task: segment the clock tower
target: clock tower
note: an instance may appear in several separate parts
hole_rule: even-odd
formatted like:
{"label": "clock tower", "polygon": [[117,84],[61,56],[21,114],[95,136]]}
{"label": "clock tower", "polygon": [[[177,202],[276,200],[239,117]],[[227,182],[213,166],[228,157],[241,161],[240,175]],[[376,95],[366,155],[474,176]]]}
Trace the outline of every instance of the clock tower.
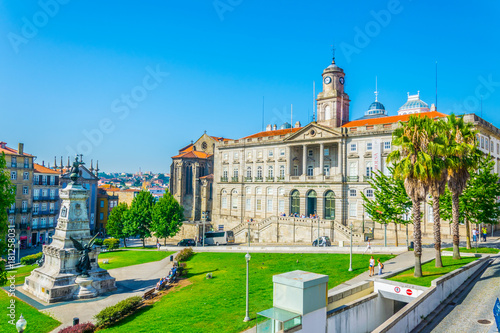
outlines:
{"label": "clock tower", "polygon": [[345,74],[343,70],[335,64],[335,58],[333,58],[332,63],[324,70],[322,75],[323,79],[323,91],[318,94],[317,103],[318,123],[329,127],[338,128],[349,121],[349,96],[344,92]]}

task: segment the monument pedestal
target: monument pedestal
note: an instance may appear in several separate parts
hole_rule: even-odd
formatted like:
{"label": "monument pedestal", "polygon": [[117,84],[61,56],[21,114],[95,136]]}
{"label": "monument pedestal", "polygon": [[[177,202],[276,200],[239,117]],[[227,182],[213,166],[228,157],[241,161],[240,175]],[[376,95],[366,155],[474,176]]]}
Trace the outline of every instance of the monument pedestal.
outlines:
{"label": "monument pedestal", "polygon": [[24,289],[44,302],[51,303],[70,300],[91,298],[104,293],[116,290],[115,279],[105,270],[98,266],[97,259],[101,249],[97,246],[88,254],[90,261],[90,268],[87,272],[88,277],[82,277],[77,268],[82,252],[75,249],[71,237],[81,243],[87,244],[91,239],[86,203],[88,196],[87,190],[80,185],[71,183],[64,189],[60,190],[60,196],[63,200],[56,230],[51,244],[43,247],[45,258],[43,266],[33,270],[30,276],[25,279]]}

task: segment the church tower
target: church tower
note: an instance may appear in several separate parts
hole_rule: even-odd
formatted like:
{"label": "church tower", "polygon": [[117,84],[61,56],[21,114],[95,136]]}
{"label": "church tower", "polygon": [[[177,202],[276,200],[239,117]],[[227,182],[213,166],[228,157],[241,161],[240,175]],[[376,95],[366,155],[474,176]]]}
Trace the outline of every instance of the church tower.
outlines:
{"label": "church tower", "polygon": [[349,121],[349,96],[344,92],[345,76],[343,69],[342,69],[335,64],[335,58],[333,58],[332,63],[324,70],[322,75],[323,79],[323,91],[318,94],[317,103],[318,122],[319,124],[335,128],[341,127],[341,126]]}

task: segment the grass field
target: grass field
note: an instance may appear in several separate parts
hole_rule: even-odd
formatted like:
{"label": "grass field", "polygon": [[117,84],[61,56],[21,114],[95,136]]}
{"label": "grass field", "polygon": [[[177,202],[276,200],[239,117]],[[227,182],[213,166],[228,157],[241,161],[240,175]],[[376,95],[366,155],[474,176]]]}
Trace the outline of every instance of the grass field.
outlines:
{"label": "grass field", "polygon": [[423,277],[419,278],[416,278],[413,276],[414,272],[414,268],[405,271],[393,277],[388,279],[389,280],[397,281],[405,283],[427,287],[431,287],[431,281],[440,277],[465,265],[479,258],[471,257],[465,257],[459,260],[455,260],[451,257],[446,256],[442,256],[443,268],[436,268],[434,260],[422,265],[422,269]]}
{"label": "grass field", "polygon": [[[255,325],[255,320],[244,324],[245,308],[245,286],[246,266],[244,253],[197,253],[187,262],[189,273],[188,278],[192,284],[168,294],[159,301],[122,321],[114,327],[106,329],[105,332],[197,332],[240,332]],[[344,282],[367,270],[369,255],[353,255],[353,271],[348,273],[349,255],[341,254],[260,254],[251,254],[249,291],[250,307],[250,318],[256,318],[256,312],[272,307],[273,299],[273,290],[272,275],[297,270],[301,270],[329,275],[329,289]],[[385,261],[395,256],[382,255],[376,257]],[[204,277],[211,271],[213,279],[208,280]]]}
{"label": "grass field", "polygon": [[[157,251],[146,251],[124,250],[115,250],[117,251],[112,251],[101,253],[98,258],[98,262],[100,267],[107,270],[111,269],[124,267],[134,265],[161,260],[169,256],[175,252]],[[109,264],[103,264],[104,259],[109,260]]]}
{"label": "grass field", "polygon": [[39,266],[35,264],[36,265],[30,265],[21,267],[14,270],[11,270],[7,271],[7,277],[8,277],[13,274],[15,275],[15,283],[16,285],[20,284],[24,284],[25,277],[29,276],[32,273],[30,272]]}
{"label": "grass field", "polygon": [[44,314],[17,298],[11,298],[4,290],[0,290],[0,306],[2,315],[0,327],[0,333],[13,333],[17,332],[15,326],[8,323],[10,319],[7,315],[9,310],[7,308],[10,304],[11,299],[15,300],[15,319],[14,324],[18,320],[21,314],[27,321],[27,327],[24,333],[44,333],[49,332],[61,324],[60,322]]}
{"label": "grass field", "polygon": [[[482,247],[478,247],[477,249],[477,253],[495,254],[499,253],[500,250],[495,248]],[[474,246],[472,249],[460,248],[459,249],[461,253],[476,253],[476,249]],[[453,250],[452,246],[451,248],[446,248],[442,250],[444,251],[453,251]]]}

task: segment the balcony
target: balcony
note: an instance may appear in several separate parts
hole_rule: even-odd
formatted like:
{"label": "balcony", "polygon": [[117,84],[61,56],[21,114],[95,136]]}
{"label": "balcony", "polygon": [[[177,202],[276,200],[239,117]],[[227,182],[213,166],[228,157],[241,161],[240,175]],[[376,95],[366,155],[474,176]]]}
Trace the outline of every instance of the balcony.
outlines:
{"label": "balcony", "polygon": [[266,177],[266,182],[274,182],[274,177]]}
{"label": "balcony", "polygon": [[32,227],[33,230],[36,230],[40,228],[41,227],[37,224],[33,224]]}
{"label": "balcony", "polygon": [[285,177],[283,176],[279,176],[277,179],[278,182],[281,182],[285,180]]}
{"label": "balcony", "polygon": [[59,196],[35,196],[34,198],[33,196],[33,201],[57,201],[59,200]]}
{"label": "balcony", "polygon": [[240,178],[238,176],[234,176],[231,178],[231,182],[238,182],[238,178]]}
{"label": "balcony", "polygon": [[16,210],[15,208],[8,208],[7,210],[7,214],[15,214]]}
{"label": "balcony", "polygon": [[359,176],[347,176],[347,181],[350,182],[358,182],[359,180]]}
{"label": "balcony", "polygon": [[29,168],[29,164],[24,164],[24,168],[27,169]]}
{"label": "balcony", "polygon": [[371,180],[372,176],[370,176],[364,175],[363,178],[364,182],[369,182],[367,181]]}
{"label": "balcony", "polygon": [[29,224],[27,223],[20,223],[19,225],[19,229],[22,230],[27,230],[29,226]]}
{"label": "balcony", "polygon": [[263,182],[263,177],[255,177],[255,182]]}
{"label": "balcony", "polygon": [[17,163],[11,163],[11,168],[17,168]]}
{"label": "balcony", "polygon": [[23,207],[19,209],[20,211],[20,213],[30,213],[32,209],[27,207]]}
{"label": "balcony", "polygon": [[228,177],[221,177],[221,182],[228,182]]}

